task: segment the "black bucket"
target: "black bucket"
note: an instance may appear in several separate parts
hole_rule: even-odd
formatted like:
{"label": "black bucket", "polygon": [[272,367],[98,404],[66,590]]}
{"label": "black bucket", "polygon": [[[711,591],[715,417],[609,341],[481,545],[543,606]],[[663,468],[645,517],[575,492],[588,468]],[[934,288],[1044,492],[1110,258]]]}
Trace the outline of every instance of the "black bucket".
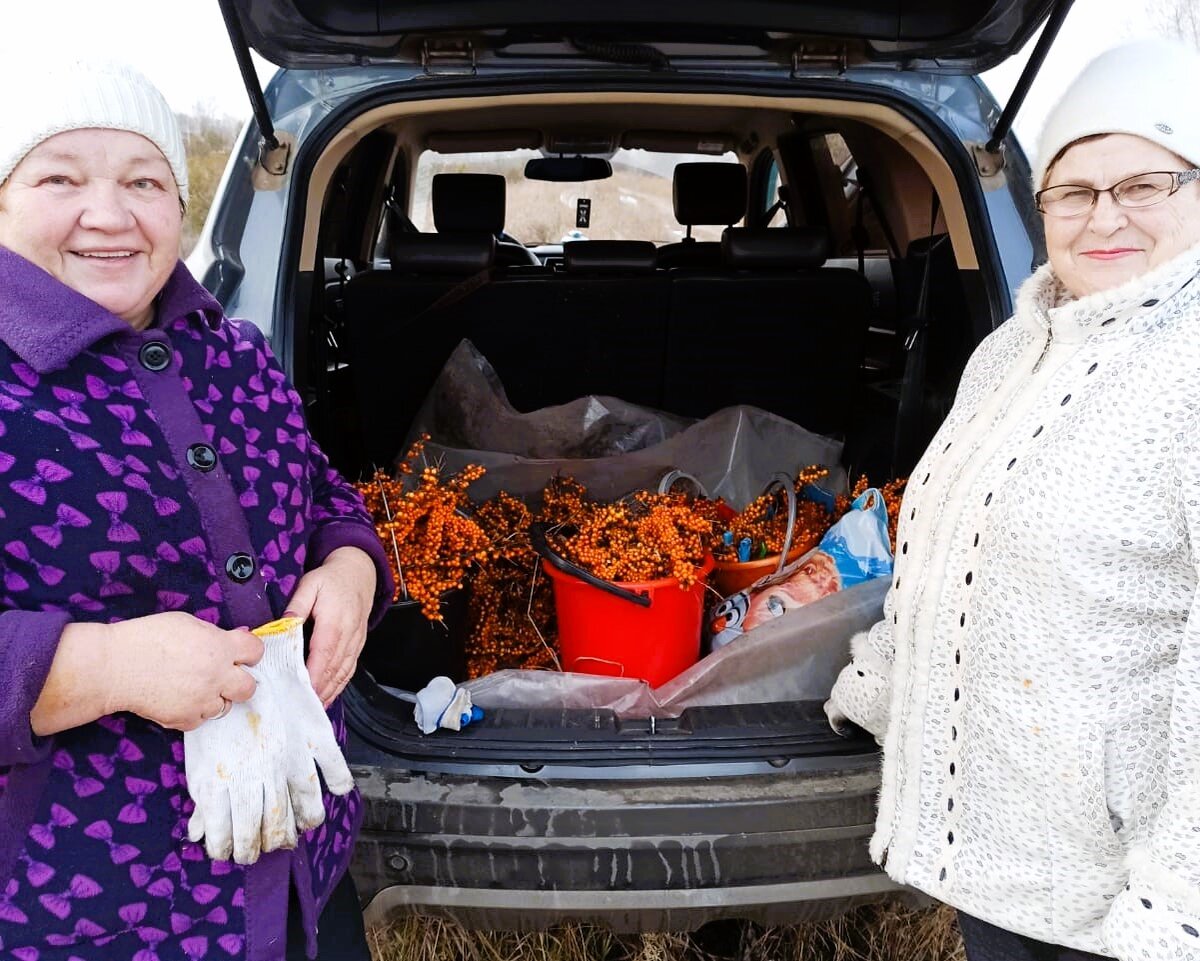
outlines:
{"label": "black bucket", "polygon": [[465,643],[467,632],[467,590],[456,589],[443,594],[441,609],[443,618],[441,622],[427,620],[415,601],[396,601],[377,627],[369,632],[359,665],[366,668],[379,684],[413,692],[420,690],[434,677],[444,675],[459,683],[467,679]]}

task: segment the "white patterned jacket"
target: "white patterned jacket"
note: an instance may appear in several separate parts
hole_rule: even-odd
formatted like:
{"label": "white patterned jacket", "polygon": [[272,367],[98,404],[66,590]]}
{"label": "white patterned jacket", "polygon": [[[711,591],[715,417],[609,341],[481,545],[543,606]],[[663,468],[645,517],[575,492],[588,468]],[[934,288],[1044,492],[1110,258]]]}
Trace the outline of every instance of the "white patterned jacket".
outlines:
{"label": "white patterned jacket", "polygon": [[1016,315],[981,343],[965,370],[952,411],[911,476],[902,507],[895,572],[882,621],[854,640],[852,663],[841,673],[826,709],[834,722],[846,715],[884,743],[882,787],[871,854],[896,879],[995,925],[1047,942],[1135,961],[1200,961],[1200,405],[1200,252],[1198,246],[1124,286],[1076,300],[1069,300],[1047,264],[1020,288]]}

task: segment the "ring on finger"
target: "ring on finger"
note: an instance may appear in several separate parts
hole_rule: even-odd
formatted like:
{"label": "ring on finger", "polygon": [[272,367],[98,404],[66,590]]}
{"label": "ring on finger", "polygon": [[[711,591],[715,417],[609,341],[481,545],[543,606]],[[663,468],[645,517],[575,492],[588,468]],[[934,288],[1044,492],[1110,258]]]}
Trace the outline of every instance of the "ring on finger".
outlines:
{"label": "ring on finger", "polygon": [[216,714],[209,716],[201,715],[201,719],[207,721],[215,720],[223,718],[229,713],[232,707],[232,701],[220,694],[222,702],[222,706]]}

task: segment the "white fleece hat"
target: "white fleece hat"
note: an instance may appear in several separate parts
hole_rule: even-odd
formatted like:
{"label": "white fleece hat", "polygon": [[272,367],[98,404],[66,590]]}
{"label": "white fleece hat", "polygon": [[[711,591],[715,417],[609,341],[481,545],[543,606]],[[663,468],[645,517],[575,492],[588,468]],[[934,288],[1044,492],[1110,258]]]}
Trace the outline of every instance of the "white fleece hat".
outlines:
{"label": "white fleece hat", "polygon": [[130,131],[146,137],[158,147],[170,165],[184,205],[188,199],[188,177],[184,147],[178,122],[162,94],[144,75],[128,65],[114,62],[74,59],[15,68],[10,64],[0,74],[8,79],[2,88],[9,91],[0,102],[0,185],[31,150],[50,137],[69,130],[95,128]]}
{"label": "white fleece hat", "polygon": [[1086,136],[1113,133],[1134,134],[1156,143],[1195,164],[1200,164],[1200,111],[1195,103],[1200,86],[1200,51],[1176,41],[1154,38],[1133,41],[1106,51],[1091,61],[1064,93],[1048,115],[1039,138],[1034,169],[1034,191],[1043,189],[1048,164],[1067,146]]}

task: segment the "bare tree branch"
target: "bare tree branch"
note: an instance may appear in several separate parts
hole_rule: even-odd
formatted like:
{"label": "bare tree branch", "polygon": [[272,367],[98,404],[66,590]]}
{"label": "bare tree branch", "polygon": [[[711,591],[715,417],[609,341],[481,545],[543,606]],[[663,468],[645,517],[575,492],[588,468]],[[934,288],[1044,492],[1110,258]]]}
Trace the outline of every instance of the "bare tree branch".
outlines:
{"label": "bare tree branch", "polygon": [[1200,47],[1200,7],[1195,0],[1149,0],[1146,9],[1151,24],[1163,35]]}
{"label": "bare tree branch", "polygon": [[214,197],[217,186],[240,126],[236,119],[216,115],[203,105],[198,105],[191,114],[177,114],[187,157],[190,200],[184,223],[182,254],[186,257],[195,245]]}

